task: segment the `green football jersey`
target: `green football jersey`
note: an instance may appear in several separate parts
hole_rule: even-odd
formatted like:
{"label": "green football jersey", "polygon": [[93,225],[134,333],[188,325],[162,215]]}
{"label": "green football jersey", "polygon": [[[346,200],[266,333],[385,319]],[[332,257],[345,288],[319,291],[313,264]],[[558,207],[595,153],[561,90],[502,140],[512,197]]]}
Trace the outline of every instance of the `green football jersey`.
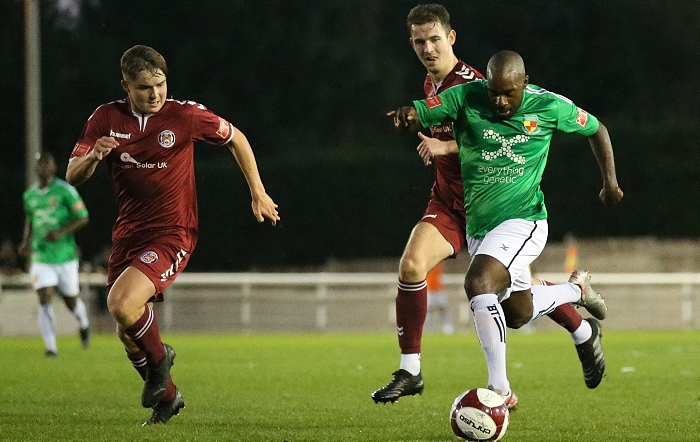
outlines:
{"label": "green football jersey", "polygon": [[523,101],[518,111],[509,119],[501,119],[494,112],[488,97],[486,80],[479,80],[449,88],[436,97],[413,101],[423,127],[439,124],[446,120],[454,121],[453,127],[458,145],[467,221],[467,233],[474,238],[482,238],[500,223],[510,219],[540,220],[548,218],[540,183],[545,167],[551,139],[554,131],[575,132],[591,137],[599,128],[598,120],[566,98],[534,85],[528,85],[524,91]]}
{"label": "green football jersey", "polygon": [[40,188],[36,183],[23,193],[24,206],[27,218],[31,225],[33,231],[32,246],[32,261],[51,264],[57,264],[67,262],[78,258],[77,247],[73,233],[66,234],[57,241],[49,242],[44,239],[47,232],[64,226],[75,219],[89,216],[88,212],[77,190],[66,182],[55,177],[53,181],[47,188]]}

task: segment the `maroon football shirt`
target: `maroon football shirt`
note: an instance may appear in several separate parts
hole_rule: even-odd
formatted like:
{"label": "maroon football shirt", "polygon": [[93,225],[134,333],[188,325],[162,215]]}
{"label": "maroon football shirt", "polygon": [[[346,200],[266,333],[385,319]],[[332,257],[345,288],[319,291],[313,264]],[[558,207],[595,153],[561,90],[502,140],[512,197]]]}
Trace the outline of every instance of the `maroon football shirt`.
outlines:
{"label": "maroon football shirt", "polygon": [[[436,179],[431,191],[431,199],[437,199],[442,201],[450,208],[464,211],[464,194],[461,176],[461,168],[457,153],[432,158],[436,167]],[[424,90],[428,98],[435,96],[447,89],[457,85],[484,78],[482,74],[470,66],[460,60],[436,90],[436,88],[428,74],[424,83]],[[445,121],[442,125],[430,127],[432,137],[445,141],[455,140],[451,121]]]}
{"label": "maroon football shirt", "polygon": [[94,147],[96,140],[104,136],[112,136],[120,143],[105,159],[116,195],[118,214],[112,233],[112,242],[118,242],[130,237],[145,235],[174,234],[182,239],[182,247],[191,252],[194,248],[197,238],[198,218],[195,183],[193,146],[195,141],[201,141],[220,146],[233,138],[233,127],[229,122],[213,113],[200,104],[190,101],[167,100],[161,110],[155,114],[143,114],[132,112],[128,100],[120,100],[99,106],[87,121],[82,134],[70,157],[87,155]]}

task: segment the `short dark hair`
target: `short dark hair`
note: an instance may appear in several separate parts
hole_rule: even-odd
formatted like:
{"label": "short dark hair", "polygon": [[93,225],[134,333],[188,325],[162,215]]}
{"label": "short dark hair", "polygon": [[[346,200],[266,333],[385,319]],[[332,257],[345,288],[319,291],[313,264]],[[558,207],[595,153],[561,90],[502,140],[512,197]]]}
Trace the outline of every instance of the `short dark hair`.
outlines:
{"label": "short dark hair", "polygon": [[418,26],[434,22],[441,24],[445,31],[449,33],[452,29],[450,23],[450,15],[446,8],[439,4],[423,4],[414,7],[410,11],[407,18],[407,26],[410,32],[412,26],[414,25]]}
{"label": "short dark hair", "polygon": [[159,69],[167,76],[168,72],[167,65],[163,56],[154,49],[150,47],[142,45],[136,45],[124,52],[121,58],[120,62],[122,74],[126,80],[131,80],[135,79],[140,71],[146,70],[155,75]]}

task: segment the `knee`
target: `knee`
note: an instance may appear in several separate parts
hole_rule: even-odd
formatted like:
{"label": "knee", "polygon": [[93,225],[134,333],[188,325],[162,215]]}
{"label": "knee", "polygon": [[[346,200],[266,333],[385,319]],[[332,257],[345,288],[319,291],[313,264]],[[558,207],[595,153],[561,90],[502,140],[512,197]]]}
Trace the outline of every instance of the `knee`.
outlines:
{"label": "knee", "polygon": [[518,329],[522,327],[528,323],[530,319],[528,316],[518,312],[511,314],[505,314],[506,327],[513,329]]}
{"label": "knee", "polygon": [[472,299],[473,297],[481,294],[494,293],[490,279],[484,274],[468,274],[465,279],[464,286],[465,291],[469,299]]}
{"label": "knee", "polygon": [[116,319],[118,323],[122,323],[124,319],[125,319],[133,315],[132,309],[127,296],[118,292],[111,291],[108,296],[107,301],[107,305],[109,313]]}
{"label": "knee", "polygon": [[400,261],[399,272],[399,277],[402,281],[411,282],[418,282],[423,280],[426,278],[428,270],[426,266],[425,260],[413,255],[403,255]]}

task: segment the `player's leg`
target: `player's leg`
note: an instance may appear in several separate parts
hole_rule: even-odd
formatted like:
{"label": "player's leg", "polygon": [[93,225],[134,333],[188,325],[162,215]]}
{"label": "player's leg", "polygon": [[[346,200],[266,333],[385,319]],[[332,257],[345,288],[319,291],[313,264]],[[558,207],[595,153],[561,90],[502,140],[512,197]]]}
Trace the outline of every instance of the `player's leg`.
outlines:
{"label": "player's leg", "polygon": [[52,302],[54,287],[44,287],[37,290],[39,300],[38,317],[38,323],[41,335],[45,345],[45,354],[48,358],[57,356],[56,329],[56,320]]}
{"label": "player's leg", "polygon": [[56,332],[56,320],[52,303],[52,299],[59,280],[53,265],[35,262],[31,264],[30,273],[33,283],[33,287],[37,293],[39,304],[37,315],[40,332],[45,345],[45,353],[47,357],[54,357],[57,355]]}
{"label": "player's leg", "polygon": [[505,266],[497,259],[486,254],[479,254],[474,256],[465,279],[465,290],[473,313],[476,332],[481,346],[485,356],[488,370],[488,386],[506,397],[511,391],[506,371],[506,329],[505,316],[500,304],[498,294],[506,291],[510,284],[510,274]]}
{"label": "player's leg", "polygon": [[[572,304],[563,304],[549,314],[549,318],[553,320],[569,331],[576,348],[579,359],[582,365],[584,376],[584,380],[587,387],[592,389],[597,387],[602,380],[604,374],[606,363],[601,341],[602,336],[600,324],[596,318],[588,318],[584,320]],[[551,286],[556,285],[550,282],[542,280],[538,280],[538,284]]]}
{"label": "player's leg", "polygon": [[58,284],[57,289],[69,311],[73,314],[78,324],[81,344],[84,348],[88,348],[90,343],[89,324],[89,320],[86,306],[83,301],[79,296],[80,287],[79,286],[79,264],[77,260],[73,260],[56,266],[58,278]]}
{"label": "player's leg", "polygon": [[[175,353],[172,347],[163,344],[158,326],[157,318],[148,302],[156,293],[155,285],[145,274],[135,267],[128,267],[116,280],[112,286],[108,295],[108,309],[126,336],[145,354],[147,365],[147,373],[142,396],[142,405],[147,408],[153,407],[161,400],[170,401],[176,396],[176,389],[170,377],[170,367],[172,366]],[[122,339],[122,333],[118,334]]]}
{"label": "player's leg", "polygon": [[420,358],[423,329],[427,313],[427,288],[426,277],[428,272],[440,262],[453,254],[454,250],[452,246],[434,225],[426,222],[419,222],[412,231],[400,261],[398,290],[396,300],[396,316],[398,340],[401,351],[399,370],[394,372],[392,380],[385,386],[375,391],[372,395],[374,402],[395,402],[401,396],[421,393],[424,387],[421,373]]}
{"label": "player's leg", "polygon": [[[506,331],[505,316],[500,303],[506,301],[511,293],[528,301],[531,282],[530,278],[529,265],[541,252],[545,246],[548,233],[547,220],[531,221],[516,219],[506,221],[497,226],[481,239],[467,238],[470,254],[473,258],[465,280],[465,288],[474,316],[474,321],[480,344],[485,354],[489,376],[489,388],[503,395],[513,410],[517,405],[517,398],[511,390],[506,371]],[[525,302],[523,307],[532,315],[532,303],[528,306]]]}

